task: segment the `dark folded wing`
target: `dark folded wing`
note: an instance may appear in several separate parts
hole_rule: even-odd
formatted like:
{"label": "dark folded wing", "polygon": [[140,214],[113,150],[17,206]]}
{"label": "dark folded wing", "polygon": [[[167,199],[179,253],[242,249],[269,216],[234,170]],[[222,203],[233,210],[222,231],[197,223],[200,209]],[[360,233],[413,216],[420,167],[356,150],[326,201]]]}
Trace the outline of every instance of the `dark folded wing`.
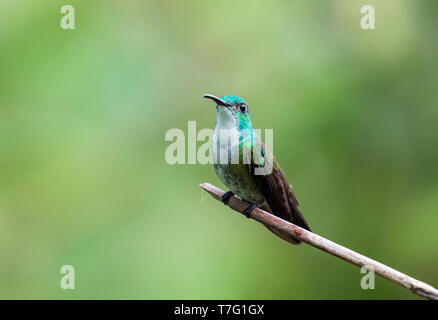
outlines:
{"label": "dark folded wing", "polygon": [[269,151],[265,149],[265,147],[261,141],[257,141],[261,151],[262,161],[258,160],[257,156],[252,157],[251,169],[256,185],[268,204],[273,214],[283,219],[310,231],[311,230],[298,208],[298,202],[292,189],[292,187],[288,182],[282,171],[280,169],[274,157],[270,155]]}

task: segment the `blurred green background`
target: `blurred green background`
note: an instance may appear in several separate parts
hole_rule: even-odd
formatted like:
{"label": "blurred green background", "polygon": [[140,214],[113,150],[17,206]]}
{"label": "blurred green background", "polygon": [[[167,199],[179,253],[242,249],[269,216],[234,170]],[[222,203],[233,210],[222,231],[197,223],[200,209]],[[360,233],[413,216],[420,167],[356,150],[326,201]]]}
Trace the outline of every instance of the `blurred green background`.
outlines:
{"label": "blurred green background", "polygon": [[[203,93],[240,95],[249,102],[254,128],[274,128],[274,146],[277,159],[294,187],[304,215],[315,232],[437,287],[438,283],[438,212],[438,94],[437,89],[438,1],[219,1],[40,1],[8,0],[0,4],[0,298],[111,299],[344,299],[417,298],[407,290],[376,276],[375,290],[362,290],[360,269],[306,245],[294,247],[278,239],[254,221],[247,220],[201,192],[198,183],[209,182],[224,188],[210,165],[170,165],[165,162],[165,133],[172,128],[187,130],[187,120],[196,120],[198,129],[214,127],[215,111],[211,103],[201,98]],[[377,29],[365,31],[360,28],[360,7],[366,4],[375,5]],[[60,290],[61,265],[72,264],[76,271],[76,290]],[[60,29],[60,7],[66,4],[75,6],[76,30]]]}

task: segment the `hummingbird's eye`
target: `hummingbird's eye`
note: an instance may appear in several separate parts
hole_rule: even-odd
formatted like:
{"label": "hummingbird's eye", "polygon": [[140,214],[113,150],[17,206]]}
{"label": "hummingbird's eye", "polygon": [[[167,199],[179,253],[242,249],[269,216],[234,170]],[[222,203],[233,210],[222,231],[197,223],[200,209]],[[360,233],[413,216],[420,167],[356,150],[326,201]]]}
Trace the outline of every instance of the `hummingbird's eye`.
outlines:
{"label": "hummingbird's eye", "polygon": [[246,104],[241,104],[239,107],[241,112],[246,112],[247,108]]}

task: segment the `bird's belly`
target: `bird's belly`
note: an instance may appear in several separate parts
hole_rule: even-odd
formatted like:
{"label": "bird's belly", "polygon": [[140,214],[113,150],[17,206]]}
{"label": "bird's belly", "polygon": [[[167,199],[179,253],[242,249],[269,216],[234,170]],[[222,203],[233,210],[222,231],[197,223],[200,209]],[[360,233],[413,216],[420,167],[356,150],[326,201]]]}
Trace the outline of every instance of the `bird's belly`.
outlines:
{"label": "bird's belly", "polygon": [[262,195],[259,191],[248,169],[248,165],[240,164],[216,164],[214,165],[216,173],[222,182],[235,194],[241,198],[247,201],[252,202],[257,202],[261,203],[264,201],[264,197]]}

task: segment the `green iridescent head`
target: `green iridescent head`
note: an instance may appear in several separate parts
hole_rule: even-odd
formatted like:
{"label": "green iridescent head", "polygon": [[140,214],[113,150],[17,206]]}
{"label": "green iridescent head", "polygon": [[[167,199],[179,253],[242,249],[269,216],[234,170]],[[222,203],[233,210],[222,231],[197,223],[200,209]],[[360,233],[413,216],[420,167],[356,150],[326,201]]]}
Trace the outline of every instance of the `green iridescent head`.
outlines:
{"label": "green iridescent head", "polygon": [[219,122],[220,127],[227,128],[236,127],[239,131],[246,130],[252,130],[248,104],[243,98],[237,96],[229,95],[219,98],[213,95],[205,94],[204,97],[212,100],[216,102],[217,104],[216,108],[217,112],[217,125]]}

